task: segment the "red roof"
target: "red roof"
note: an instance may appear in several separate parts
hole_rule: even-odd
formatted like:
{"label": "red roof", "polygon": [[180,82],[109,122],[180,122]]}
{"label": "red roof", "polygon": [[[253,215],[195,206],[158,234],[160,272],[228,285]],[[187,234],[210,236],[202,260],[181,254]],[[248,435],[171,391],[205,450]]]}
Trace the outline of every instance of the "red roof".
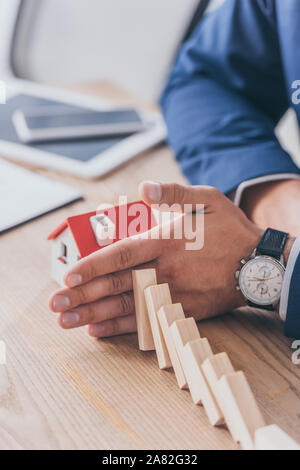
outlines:
{"label": "red roof", "polygon": [[126,205],[114,207],[97,211],[70,217],[61,224],[48,236],[48,240],[52,240],[58,237],[66,228],[70,229],[79,251],[81,258],[85,257],[102,248],[98,244],[90,223],[90,217],[103,213],[116,225],[116,235],[114,242],[119,241],[127,237],[142,233],[154,227],[157,223],[151,208],[142,201],[137,201]]}

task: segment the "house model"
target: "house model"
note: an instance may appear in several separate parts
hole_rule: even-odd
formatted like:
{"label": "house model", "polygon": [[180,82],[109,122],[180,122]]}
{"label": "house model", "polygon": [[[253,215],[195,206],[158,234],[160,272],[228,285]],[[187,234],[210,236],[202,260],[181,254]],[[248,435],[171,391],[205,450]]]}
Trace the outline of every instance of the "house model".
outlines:
{"label": "house model", "polygon": [[124,205],[109,208],[94,212],[73,216],[68,218],[57,227],[48,237],[52,244],[51,264],[52,278],[58,282],[61,286],[65,286],[63,280],[66,273],[70,270],[73,265],[81,259],[111,244],[119,241],[125,238],[143,233],[152,228],[157,224],[151,208],[142,201],[138,201]]}

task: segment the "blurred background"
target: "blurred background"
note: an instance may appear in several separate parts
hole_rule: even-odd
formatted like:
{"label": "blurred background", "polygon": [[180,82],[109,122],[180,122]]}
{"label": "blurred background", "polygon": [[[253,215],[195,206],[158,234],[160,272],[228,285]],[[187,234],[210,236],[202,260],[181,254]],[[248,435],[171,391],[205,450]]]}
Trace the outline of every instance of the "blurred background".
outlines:
{"label": "blurred background", "polygon": [[[52,85],[67,85],[71,83],[105,80],[111,81],[144,99],[152,101],[158,98],[177,50],[200,0],[38,0],[0,0],[0,75],[11,73],[22,78]],[[209,10],[217,7],[225,0],[211,0]]]}
{"label": "blurred background", "polygon": [[[33,0],[0,0],[0,79],[15,77],[50,85],[66,86],[85,83],[96,83],[103,80],[114,83],[129,92],[146,101],[157,102],[181,42],[200,0]],[[277,132],[283,146],[293,157],[299,161],[300,150],[298,129],[293,111],[289,111]],[[214,10],[226,0],[210,0],[207,12]]]}

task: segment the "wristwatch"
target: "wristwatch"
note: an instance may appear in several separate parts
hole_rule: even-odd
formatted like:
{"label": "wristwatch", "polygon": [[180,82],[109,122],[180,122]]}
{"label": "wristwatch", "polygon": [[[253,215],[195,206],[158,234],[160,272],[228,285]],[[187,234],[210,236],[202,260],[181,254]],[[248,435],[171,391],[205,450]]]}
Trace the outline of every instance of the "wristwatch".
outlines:
{"label": "wristwatch", "polygon": [[280,299],[285,271],[283,252],[288,238],[289,234],[268,228],[265,232],[260,241],[257,247],[248,260],[244,259],[240,261],[241,267],[236,273],[236,278],[238,282],[236,289],[241,291],[246,299],[248,305],[255,308],[270,310],[274,310]]}

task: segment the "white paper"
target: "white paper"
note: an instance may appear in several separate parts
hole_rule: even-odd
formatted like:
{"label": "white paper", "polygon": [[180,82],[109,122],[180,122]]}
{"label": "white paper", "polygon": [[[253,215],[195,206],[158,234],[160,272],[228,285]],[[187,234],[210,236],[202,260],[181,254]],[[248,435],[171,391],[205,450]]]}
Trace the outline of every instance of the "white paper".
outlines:
{"label": "white paper", "polygon": [[81,197],[80,192],[73,188],[51,180],[0,159],[0,233],[64,205],[72,202]]}

